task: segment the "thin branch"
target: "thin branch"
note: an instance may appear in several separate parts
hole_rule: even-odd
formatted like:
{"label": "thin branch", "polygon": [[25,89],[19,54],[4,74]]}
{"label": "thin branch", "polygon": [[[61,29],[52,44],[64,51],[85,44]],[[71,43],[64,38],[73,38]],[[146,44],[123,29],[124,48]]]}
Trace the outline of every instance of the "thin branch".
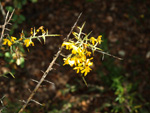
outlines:
{"label": "thin branch", "polygon": [[9,10],[6,15],[5,21],[2,27],[1,37],[0,40],[0,44],[1,44],[4,33],[5,27],[7,22],[7,18],[9,14]]}
{"label": "thin branch", "polygon": [[54,83],[47,80],[43,80],[46,82],[55,86],[55,84]]}
{"label": "thin branch", "polygon": [[20,102],[25,103],[26,103],[25,100],[19,100]]}
{"label": "thin branch", "polygon": [[6,26],[7,25],[12,23],[9,23],[13,15],[15,10],[13,10],[13,11],[10,15],[9,17],[9,10],[6,15],[4,24],[1,26],[2,30],[0,40],[0,46],[2,42],[2,40],[4,36],[5,29],[7,29]]}
{"label": "thin branch", "polygon": [[0,1],[0,7],[2,14],[5,20],[5,16],[6,14]]}
{"label": "thin branch", "polygon": [[0,109],[0,113],[2,112],[2,111],[5,107],[3,101],[4,97],[5,99],[5,94],[0,100],[1,104],[2,104],[2,108]]}
{"label": "thin branch", "polygon": [[[41,84],[44,80],[48,74],[52,69],[52,67],[59,56],[63,48],[62,45],[56,54],[52,61],[49,65],[47,69],[44,73],[38,84],[37,84],[35,88],[30,95],[26,102],[19,111],[18,113],[22,113],[23,111],[31,100],[33,96],[34,96],[36,92],[39,88]],[[70,36],[78,21],[82,13],[81,12],[77,19],[72,28],[67,36],[66,40],[64,41],[68,41],[68,40]]]}
{"label": "thin branch", "polygon": [[31,78],[32,81],[38,83],[39,81],[32,79]]}
{"label": "thin branch", "polygon": [[0,101],[2,105],[3,107],[4,105],[2,100],[5,98],[5,94],[0,100]]}
{"label": "thin branch", "polygon": [[35,100],[31,99],[31,101],[35,102],[35,103],[40,105],[42,106],[44,105],[39,102]]}
{"label": "thin branch", "polygon": [[115,58],[119,60],[124,60],[122,58],[115,56],[105,52],[97,50],[94,51],[96,51],[103,54],[103,58],[101,59],[104,59],[104,55],[107,55]]}

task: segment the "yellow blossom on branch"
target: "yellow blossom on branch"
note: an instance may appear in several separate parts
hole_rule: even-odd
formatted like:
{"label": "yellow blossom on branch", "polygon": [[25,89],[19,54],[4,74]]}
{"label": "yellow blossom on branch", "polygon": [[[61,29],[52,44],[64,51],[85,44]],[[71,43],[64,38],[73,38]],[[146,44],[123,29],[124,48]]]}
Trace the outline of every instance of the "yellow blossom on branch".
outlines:
{"label": "yellow blossom on branch", "polygon": [[31,33],[30,31],[32,37],[33,35],[33,28],[31,28]]}
{"label": "yellow blossom on branch", "polygon": [[95,44],[95,43],[97,40],[93,37],[91,37],[90,40],[91,41],[94,46]]}
{"label": "yellow blossom on branch", "polygon": [[91,56],[91,52],[90,51],[86,51],[86,55],[89,56]]}
{"label": "yellow blossom on branch", "polygon": [[94,58],[92,57],[91,56],[92,52],[94,53],[95,50],[100,50],[98,51],[102,50],[96,46],[99,44],[101,44],[102,40],[101,41],[102,35],[99,35],[97,39],[93,37],[88,38],[91,32],[88,34],[82,32],[82,30],[84,26],[84,23],[81,28],[79,27],[78,27],[80,31],[78,33],[76,32],[72,32],[72,33],[74,37],[73,39],[63,43],[62,46],[65,46],[67,50],[71,50],[71,52],[67,57],[63,59],[64,61],[64,65],[69,65],[74,68],[72,69],[77,71],[75,72],[77,73],[81,73],[81,75],[85,83],[86,83],[84,77],[82,75],[86,76],[92,69],[91,70],[91,66],[93,66],[93,62],[91,60]]}
{"label": "yellow blossom on branch", "polygon": [[62,65],[66,65],[67,64],[71,66],[71,68],[74,64],[75,66],[75,60],[73,59],[67,58],[65,58],[63,59],[65,63]]}
{"label": "yellow blossom on branch", "polygon": [[102,35],[99,35],[97,39],[97,41],[100,45],[102,41],[102,39],[101,41]]}
{"label": "yellow blossom on branch", "polygon": [[31,39],[25,39],[24,41],[24,45],[27,47],[31,46],[30,45],[34,46],[34,44]]}
{"label": "yellow blossom on branch", "polygon": [[85,77],[87,74],[88,73],[92,70],[89,66],[85,66],[85,68],[80,72],[85,74],[84,75]]}
{"label": "yellow blossom on branch", "polygon": [[14,42],[17,38],[12,36],[11,37],[11,41]]}
{"label": "yellow blossom on branch", "polygon": [[20,38],[19,41],[23,40],[23,38]]}
{"label": "yellow blossom on branch", "polygon": [[4,43],[3,41],[3,45],[7,45],[7,43],[9,47],[10,45],[11,47],[12,43],[9,39],[3,39]]}
{"label": "yellow blossom on branch", "polygon": [[72,47],[74,44],[70,42],[65,42],[61,45],[64,46],[66,46],[66,49],[70,49],[68,50],[72,49]]}
{"label": "yellow blossom on branch", "polygon": [[77,74],[78,73],[82,70],[83,70],[83,67],[81,66],[79,67],[75,67],[72,69],[77,70]]}
{"label": "yellow blossom on branch", "polygon": [[93,57],[91,58],[86,60],[86,61],[85,65],[88,66],[92,66],[93,64],[93,62],[89,61],[93,59]]}

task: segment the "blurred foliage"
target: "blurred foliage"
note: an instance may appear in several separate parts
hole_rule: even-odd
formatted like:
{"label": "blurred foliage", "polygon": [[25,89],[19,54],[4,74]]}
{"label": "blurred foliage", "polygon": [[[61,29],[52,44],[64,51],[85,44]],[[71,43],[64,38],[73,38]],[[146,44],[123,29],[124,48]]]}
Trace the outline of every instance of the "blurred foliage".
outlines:
{"label": "blurred foliage", "polygon": [[[86,89],[85,93],[95,92],[100,95],[102,95],[105,93],[113,92],[109,96],[105,97],[106,101],[102,102],[102,106],[97,107],[97,106],[94,107],[92,106],[95,112],[99,112],[110,113],[110,112],[115,113],[129,113],[127,112],[134,113],[149,113],[148,109],[146,108],[149,108],[150,104],[149,102],[146,103],[143,98],[137,91],[138,86],[140,85],[139,82],[132,82],[133,78],[131,76],[130,78],[124,75],[124,71],[121,66],[116,66],[113,58],[112,58],[105,56],[105,58],[102,62],[102,65],[96,69],[98,82],[100,82],[102,86],[101,88],[98,83],[93,84]],[[64,100],[66,99],[61,98],[57,104],[55,102],[50,104],[45,105],[51,110],[48,110],[48,113],[69,113],[74,109],[81,108],[80,103],[81,103],[87,100],[92,96],[90,95],[82,95],[79,93],[78,100],[79,101],[72,102]],[[12,26],[11,33],[9,34],[13,34],[15,29],[17,29],[19,25],[25,21],[26,17],[20,13],[23,6],[27,4],[27,0],[14,0],[12,6],[8,6],[5,8],[11,12],[14,8],[16,9],[16,13],[14,14],[13,19],[14,24]],[[66,84],[65,88],[61,89],[60,91],[62,95],[62,96],[66,96],[70,94],[76,93],[80,92],[82,86],[79,84],[74,85],[70,84]],[[2,57],[8,62],[7,66],[15,66],[11,64],[17,63],[16,59],[12,59],[16,56],[16,53],[7,52],[3,51],[4,52],[0,52],[0,57]],[[5,107],[2,111],[4,113],[9,113],[13,112],[17,110],[20,103],[14,103],[7,101],[7,105]],[[108,51],[108,43],[106,38],[103,38],[102,48],[104,51]],[[138,62],[145,62],[139,57],[141,56],[133,56],[134,61],[136,58]],[[24,59],[20,58],[21,67],[23,68],[24,63]],[[20,47],[20,51],[24,54],[24,50],[23,47]],[[30,0],[31,2],[35,3],[38,1],[36,0]],[[28,108],[27,112],[30,113],[31,109],[32,108]],[[92,2],[95,0],[85,0],[88,2]],[[138,70],[134,70],[134,73],[139,73],[138,72]],[[131,13],[129,18],[133,18]],[[140,23],[139,19],[135,22]],[[96,95],[94,98],[97,99]],[[131,65],[137,65],[135,64],[137,63],[133,64]],[[108,72],[110,73],[104,73],[106,72],[104,71]],[[105,71],[101,70],[105,69]],[[102,36],[105,37],[105,35]],[[136,76],[136,74],[135,75],[132,76]]]}
{"label": "blurred foliage", "polygon": [[94,0],[86,0],[86,2],[94,2]]}
{"label": "blurred foliage", "polygon": [[[21,13],[23,9],[23,5],[24,7],[27,3],[27,0],[13,0],[12,4],[13,3],[11,6],[6,6],[5,8],[6,10],[12,12],[15,8],[15,12],[12,18],[12,23],[13,21],[12,27],[10,33],[11,36],[14,32],[16,28],[17,30],[19,26],[19,25],[23,23],[26,19],[26,17],[22,14]],[[29,0],[33,3],[35,3],[39,0]]]}
{"label": "blurred foliage", "polygon": [[[1,109],[1,113],[15,113],[19,110],[21,106],[19,102],[12,102],[7,98],[5,97],[3,100],[5,104],[3,106]],[[24,111],[24,113],[25,113],[25,112]]]}

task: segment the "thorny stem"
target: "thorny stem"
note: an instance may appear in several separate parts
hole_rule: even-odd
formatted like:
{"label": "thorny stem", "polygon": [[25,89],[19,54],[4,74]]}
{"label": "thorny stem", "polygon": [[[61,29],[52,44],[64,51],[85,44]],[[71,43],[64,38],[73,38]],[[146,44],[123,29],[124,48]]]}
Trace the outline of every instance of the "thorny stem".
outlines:
{"label": "thorny stem", "polygon": [[[32,92],[26,102],[19,111],[18,113],[22,113],[23,111],[31,100],[32,98],[33,97],[40,86],[42,82],[43,82],[47,75],[52,69],[52,67],[55,63],[55,62],[59,56],[63,48],[62,45],[59,50],[56,54],[56,55],[53,59],[46,71],[44,73],[42,77]],[[65,41],[69,41],[68,40],[70,36],[78,21],[82,13],[81,12],[77,19],[72,28],[67,36],[67,39],[66,37]]]}
{"label": "thorny stem", "polygon": [[6,15],[4,24],[2,26],[2,30],[0,40],[0,45],[1,45],[3,37],[4,37],[4,32],[6,28],[5,28],[7,24],[11,24],[9,23],[12,17],[15,10],[14,9],[10,16],[9,15],[9,10]]}
{"label": "thorny stem", "polygon": [[0,7],[2,14],[5,20],[5,16],[6,14],[0,1]]}

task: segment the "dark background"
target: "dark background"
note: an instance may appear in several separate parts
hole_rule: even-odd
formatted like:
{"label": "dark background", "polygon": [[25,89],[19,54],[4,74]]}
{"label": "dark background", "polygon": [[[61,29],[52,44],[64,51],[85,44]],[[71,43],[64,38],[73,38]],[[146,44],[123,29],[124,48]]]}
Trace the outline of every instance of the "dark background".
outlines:
{"label": "dark background", "polygon": [[[150,98],[149,100],[150,90],[150,47],[148,43],[150,43],[150,0],[73,0],[39,0],[35,3],[28,1],[19,8],[14,1],[10,0],[6,0],[2,2],[4,9],[8,6],[16,7],[15,15],[22,15],[26,18],[21,22],[17,24],[17,28],[14,27],[13,36],[18,36],[22,29],[28,34],[30,33],[30,28],[33,27],[37,28],[43,26],[48,29],[50,34],[61,34],[61,37],[50,37],[46,38],[46,44],[42,45],[37,41],[35,39],[35,46],[30,48],[30,52],[26,52],[25,60],[26,59],[24,68],[17,67],[15,79],[11,77],[7,78],[0,77],[0,98],[5,95],[4,104],[6,106],[5,111],[10,112],[15,112],[20,108],[22,104],[19,100],[26,100],[30,94],[29,88],[32,91],[37,84],[30,79],[40,80],[42,76],[41,70],[45,71],[47,68],[53,57],[58,50],[65,37],[66,37],[81,11],[82,15],[77,26],[81,26],[86,20],[86,24],[84,28],[84,32],[88,33],[92,31],[92,36],[96,37],[101,34],[103,42],[101,47],[104,51],[116,56],[123,58],[121,61],[112,57],[105,55],[104,60],[102,60],[102,54],[98,53],[94,53],[94,67],[93,65],[92,70],[85,78],[88,84],[87,88],[79,74],[77,74],[68,66],[63,66],[63,61],[61,55],[58,59],[57,62],[60,66],[55,65],[55,70],[49,73],[46,79],[54,83],[55,85],[44,82],[33,99],[43,104],[45,106],[41,106],[33,102],[31,102],[24,112],[27,113],[99,113],[122,112],[127,113],[131,112],[148,113],[150,110],[149,106]],[[5,62],[1,57],[0,61]],[[1,23],[4,23],[1,18]]]}

